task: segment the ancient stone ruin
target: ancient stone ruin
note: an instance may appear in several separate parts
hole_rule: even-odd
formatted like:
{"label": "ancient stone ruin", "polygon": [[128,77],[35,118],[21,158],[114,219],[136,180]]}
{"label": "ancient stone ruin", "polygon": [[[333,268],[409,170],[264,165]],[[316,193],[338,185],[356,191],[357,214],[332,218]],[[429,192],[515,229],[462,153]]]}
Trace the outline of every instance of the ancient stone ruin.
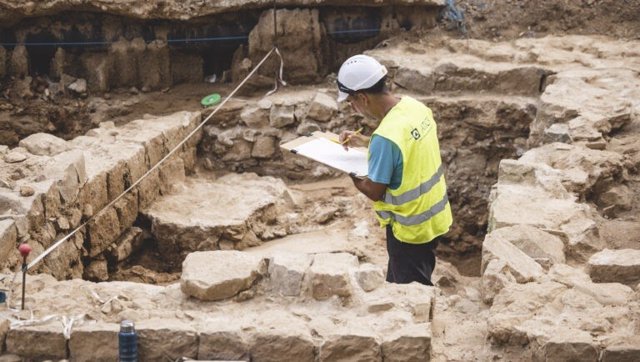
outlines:
{"label": "ancient stone ruin", "polygon": [[[0,361],[112,361],[118,359],[118,330],[122,319],[136,322],[139,360],[316,361],[465,361],[469,360],[640,361],[640,136],[640,27],[636,16],[640,5],[603,1],[561,5],[561,1],[457,2],[467,15],[464,22],[452,18],[450,1],[276,1],[251,1],[181,2],[63,1],[0,1],[0,290],[8,299],[0,305]],[[370,203],[342,173],[283,150],[279,145],[315,131],[333,132],[361,128],[369,136],[378,124],[354,114],[348,104],[336,103],[335,71],[347,56],[364,51],[387,65],[391,90],[420,99],[435,112],[455,223],[439,248],[433,286],[387,284],[385,238],[373,215]],[[26,242],[33,250],[26,261],[31,262],[70,233],[71,237],[30,268],[25,286],[25,310],[21,310],[22,258],[17,247]],[[220,109],[200,107],[200,98],[214,91],[226,97],[254,68],[259,70]],[[579,20],[600,13],[605,23],[615,9],[621,24],[606,34]],[[276,44],[282,56],[284,80],[272,94],[281,59],[275,53],[258,69],[259,62]],[[502,11],[527,26],[504,25],[492,12]]]}

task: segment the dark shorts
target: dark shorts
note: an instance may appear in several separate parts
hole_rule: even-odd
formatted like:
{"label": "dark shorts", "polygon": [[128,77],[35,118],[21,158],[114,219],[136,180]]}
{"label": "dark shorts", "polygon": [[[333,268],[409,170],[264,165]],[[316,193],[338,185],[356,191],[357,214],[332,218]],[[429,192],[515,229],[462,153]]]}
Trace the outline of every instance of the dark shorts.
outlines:
{"label": "dark shorts", "polygon": [[436,263],[435,252],[439,239],[439,237],[425,244],[411,244],[399,241],[393,234],[391,226],[386,226],[387,248],[389,259],[386,281],[391,283],[404,284],[410,283],[415,281],[427,285],[433,285],[431,281],[431,276]]}

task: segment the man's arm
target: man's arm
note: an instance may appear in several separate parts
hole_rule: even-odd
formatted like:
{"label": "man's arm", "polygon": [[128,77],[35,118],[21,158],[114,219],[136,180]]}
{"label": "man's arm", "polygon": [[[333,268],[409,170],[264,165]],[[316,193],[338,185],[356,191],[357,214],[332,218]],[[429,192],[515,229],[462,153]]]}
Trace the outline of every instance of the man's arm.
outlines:
{"label": "man's arm", "polygon": [[394,144],[383,137],[374,135],[371,140],[369,147],[368,172],[368,176],[364,178],[351,177],[355,187],[366,196],[373,201],[382,201],[389,185],[393,183],[394,163],[396,163],[401,156],[398,148]]}
{"label": "man's arm", "polygon": [[383,199],[387,186],[386,184],[378,183],[372,181],[368,178],[360,178],[355,176],[351,176],[353,182],[355,187],[366,196],[373,201],[379,201]]}

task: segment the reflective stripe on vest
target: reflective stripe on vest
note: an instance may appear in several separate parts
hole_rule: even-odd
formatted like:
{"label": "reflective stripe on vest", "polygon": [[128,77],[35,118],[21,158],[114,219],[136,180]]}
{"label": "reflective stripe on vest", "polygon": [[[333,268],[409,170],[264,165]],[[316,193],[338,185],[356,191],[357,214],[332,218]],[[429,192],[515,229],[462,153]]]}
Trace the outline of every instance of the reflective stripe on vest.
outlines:
{"label": "reflective stripe on vest", "polygon": [[440,212],[444,210],[448,202],[448,196],[445,194],[442,200],[433,205],[430,209],[420,214],[415,215],[407,217],[399,215],[389,211],[376,211],[379,217],[386,219],[391,219],[403,225],[408,226],[417,225],[427,221]]}
{"label": "reflective stripe on vest", "polygon": [[384,202],[388,204],[399,205],[412,201],[419,198],[423,194],[428,193],[432,187],[436,185],[444,174],[444,168],[442,164],[441,164],[434,175],[428,180],[417,187],[404,193],[400,195],[395,196],[387,191],[384,197]]}

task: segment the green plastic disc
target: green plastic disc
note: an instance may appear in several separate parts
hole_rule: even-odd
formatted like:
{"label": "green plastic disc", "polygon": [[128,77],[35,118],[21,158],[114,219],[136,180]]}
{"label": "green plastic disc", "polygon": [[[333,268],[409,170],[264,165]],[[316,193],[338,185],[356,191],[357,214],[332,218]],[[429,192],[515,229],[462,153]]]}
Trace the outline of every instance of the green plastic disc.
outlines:
{"label": "green plastic disc", "polygon": [[220,94],[214,93],[203,98],[201,101],[202,106],[207,107],[214,105],[220,102],[221,98]]}

